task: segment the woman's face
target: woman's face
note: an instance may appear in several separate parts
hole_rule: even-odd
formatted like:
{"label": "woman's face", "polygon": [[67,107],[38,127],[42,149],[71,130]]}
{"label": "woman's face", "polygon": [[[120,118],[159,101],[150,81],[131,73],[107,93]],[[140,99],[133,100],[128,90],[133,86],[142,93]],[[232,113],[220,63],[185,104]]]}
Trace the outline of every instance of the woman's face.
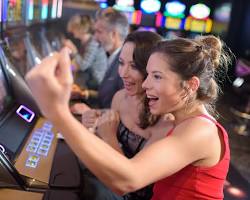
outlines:
{"label": "woman's face", "polygon": [[153,53],[150,57],[147,66],[147,71],[148,75],[142,86],[146,90],[146,94],[149,100],[149,106],[151,114],[157,114],[172,113],[181,108],[185,103],[183,99],[183,94],[184,90],[181,86],[181,80],[179,76],[175,72],[171,71],[166,56],[164,59],[164,55],[160,53]]}
{"label": "woman's face", "polygon": [[122,80],[124,85],[124,89],[125,89],[128,95],[132,96],[137,95],[143,93],[142,85],[144,77],[143,76],[140,71],[139,71],[135,68],[135,64],[133,61],[133,53],[135,46],[132,42],[126,42],[123,46],[120,54],[119,61],[119,69],[118,71],[120,76]]}

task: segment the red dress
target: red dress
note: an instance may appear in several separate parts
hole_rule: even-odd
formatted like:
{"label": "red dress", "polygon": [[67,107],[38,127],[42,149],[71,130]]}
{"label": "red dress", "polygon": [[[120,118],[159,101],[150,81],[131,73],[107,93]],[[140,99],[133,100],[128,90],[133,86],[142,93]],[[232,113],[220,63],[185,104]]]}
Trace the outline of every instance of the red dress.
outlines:
{"label": "red dress", "polygon": [[[223,140],[225,148],[224,154],[221,160],[215,165],[211,167],[198,167],[191,164],[174,174],[155,183],[153,192],[154,192],[153,196],[151,200],[189,200],[204,199],[208,200],[223,199],[223,186],[225,181],[229,166],[230,158],[230,153],[227,133],[225,129],[217,122],[208,116],[204,115],[203,115],[197,117],[204,117],[210,120],[215,123],[223,137],[221,137]],[[174,131],[170,131],[167,135],[168,136]]]}

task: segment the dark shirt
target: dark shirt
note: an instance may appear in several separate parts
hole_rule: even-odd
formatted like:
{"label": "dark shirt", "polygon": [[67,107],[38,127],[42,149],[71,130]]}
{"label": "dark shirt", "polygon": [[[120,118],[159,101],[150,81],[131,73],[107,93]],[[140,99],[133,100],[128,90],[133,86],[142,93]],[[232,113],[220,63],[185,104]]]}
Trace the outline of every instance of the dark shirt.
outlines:
{"label": "dark shirt", "polygon": [[[118,127],[117,137],[124,154],[127,156],[125,157],[131,158],[135,155],[143,148],[147,141],[147,140],[139,135],[137,135],[132,132],[126,127],[124,125],[121,121]],[[150,185],[132,193],[130,193],[124,196],[123,197],[124,200],[150,200],[152,196],[152,193],[153,185]]]}
{"label": "dark shirt", "polygon": [[112,99],[115,93],[119,90],[123,88],[123,83],[118,73],[119,61],[119,54],[121,53],[118,53],[114,60],[108,68],[100,85],[98,91],[98,100],[100,108],[110,108],[111,106]]}

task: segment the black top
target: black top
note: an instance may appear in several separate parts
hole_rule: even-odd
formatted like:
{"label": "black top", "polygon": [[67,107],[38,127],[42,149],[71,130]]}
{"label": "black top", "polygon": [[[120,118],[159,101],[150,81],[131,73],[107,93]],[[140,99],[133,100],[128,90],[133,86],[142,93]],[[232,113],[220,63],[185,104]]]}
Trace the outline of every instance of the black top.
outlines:
{"label": "black top", "polygon": [[144,146],[147,141],[146,139],[139,135],[135,134],[132,132],[126,127],[124,125],[122,122],[119,123],[117,137],[123,151],[126,156],[126,157],[131,158],[141,150]]}
{"label": "black top", "polygon": [[[139,135],[137,135],[132,132],[126,127],[124,125],[121,121],[118,127],[117,137],[121,147],[126,157],[131,158],[136,154],[143,148],[147,141],[146,139]],[[150,200],[152,196],[152,191],[153,185],[149,185],[149,186],[143,188],[139,190],[132,193],[130,193],[124,196],[124,200]]]}

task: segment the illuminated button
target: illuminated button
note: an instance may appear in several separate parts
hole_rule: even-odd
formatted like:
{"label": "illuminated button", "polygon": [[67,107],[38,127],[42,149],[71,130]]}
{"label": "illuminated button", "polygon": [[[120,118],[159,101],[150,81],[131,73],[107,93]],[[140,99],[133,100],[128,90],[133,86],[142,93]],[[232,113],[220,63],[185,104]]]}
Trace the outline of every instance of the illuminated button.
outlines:
{"label": "illuminated button", "polygon": [[30,155],[32,156],[29,156],[28,160],[30,161],[39,162],[37,161],[41,158],[40,157],[35,155]]}
{"label": "illuminated button", "polygon": [[48,135],[47,135],[43,138],[47,140],[52,140],[53,137],[52,137]]}
{"label": "illuminated button", "polygon": [[37,151],[37,146],[31,146],[29,145],[26,149],[26,151],[34,153]]}
{"label": "illuminated button", "polygon": [[54,136],[53,132],[47,132],[45,136],[49,136],[53,137]]}
{"label": "illuminated button", "polygon": [[41,138],[37,137],[32,137],[32,140],[35,141],[40,141]]}
{"label": "illuminated button", "polygon": [[37,164],[37,162],[29,160],[26,162],[26,166],[29,167],[36,168]]}
{"label": "illuminated button", "polygon": [[42,143],[45,144],[49,145],[51,142],[50,140],[43,140]]}
{"label": "illuminated button", "polygon": [[35,137],[42,137],[44,135],[40,132],[36,132],[32,135]]}
{"label": "illuminated button", "polygon": [[37,153],[40,155],[47,156],[48,152],[48,148],[47,150],[45,149],[39,149]]}
{"label": "illuminated button", "polygon": [[49,146],[44,144],[40,146],[40,148],[47,149],[49,148]]}
{"label": "illuminated button", "polygon": [[38,144],[38,142],[32,141],[31,141],[29,145],[33,146],[37,146]]}

